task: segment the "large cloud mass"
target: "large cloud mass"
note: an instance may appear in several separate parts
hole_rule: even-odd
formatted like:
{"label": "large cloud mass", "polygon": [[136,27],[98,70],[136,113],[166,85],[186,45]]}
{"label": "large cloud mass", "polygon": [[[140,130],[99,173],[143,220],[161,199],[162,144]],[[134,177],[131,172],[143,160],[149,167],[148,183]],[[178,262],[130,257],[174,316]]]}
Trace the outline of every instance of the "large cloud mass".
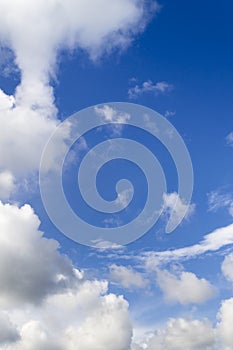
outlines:
{"label": "large cloud mass", "polygon": [[50,84],[51,77],[55,75],[58,52],[63,49],[77,49],[85,51],[94,61],[104,53],[109,53],[116,48],[121,50],[125,48],[137,34],[143,30],[151,14],[157,11],[159,7],[156,1],[130,0],[69,0],[65,1],[55,0],[26,1],[14,0],[0,0],[0,45],[13,50],[16,64],[21,72],[21,81],[12,97],[0,90],[0,121],[1,125],[0,138],[0,173],[7,170],[11,179],[10,183],[8,177],[8,187],[3,191],[0,178],[0,198],[4,199],[8,197],[15,188],[12,180],[16,177],[18,182],[27,175],[38,169],[42,150],[48,138],[57,126],[57,112],[54,102],[53,90]]}
{"label": "large cloud mass", "polygon": [[19,350],[40,350],[44,349],[55,350],[89,350],[94,349],[125,350],[129,348],[132,334],[127,302],[123,297],[108,293],[108,285],[107,281],[86,280],[82,273],[73,267],[71,261],[66,257],[60,254],[58,250],[58,243],[54,240],[46,239],[38,229],[40,222],[30,206],[26,205],[20,208],[14,205],[0,203],[0,306],[4,313],[0,313],[0,349]]}

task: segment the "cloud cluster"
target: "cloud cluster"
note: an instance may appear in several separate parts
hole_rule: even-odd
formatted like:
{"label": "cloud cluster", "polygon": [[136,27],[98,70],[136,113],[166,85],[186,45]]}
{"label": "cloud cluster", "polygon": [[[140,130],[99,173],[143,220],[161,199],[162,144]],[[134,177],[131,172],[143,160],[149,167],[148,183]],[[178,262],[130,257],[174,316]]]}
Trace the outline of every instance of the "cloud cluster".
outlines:
{"label": "cloud cluster", "polygon": [[188,320],[183,318],[179,318],[175,319],[171,318],[167,323],[164,329],[159,330],[146,339],[140,344],[133,346],[133,350],[144,350],[142,349],[151,350],[201,350],[209,350],[214,349],[215,339],[215,332],[213,328],[211,323],[207,320],[199,321],[201,320]]}
{"label": "cloud cluster", "polygon": [[171,318],[163,328],[160,328],[140,342],[142,343],[133,344],[131,349],[134,350],[180,350],[231,350],[233,346],[233,335],[232,331],[233,311],[233,299],[223,300],[216,317],[217,321],[215,327],[208,319],[200,320],[180,318]]}
{"label": "cloud cluster", "polygon": [[225,256],[224,260],[221,266],[221,268],[222,272],[226,279],[232,282],[233,282],[233,253],[229,254],[230,255]]}
{"label": "cloud cluster", "polygon": [[[40,350],[44,349],[69,350],[87,350],[96,349],[125,350],[130,347],[132,332],[128,309],[128,304],[123,297],[108,293],[108,285],[106,281],[86,280],[83,273],[73,267],[71,262],[67,257],[60,254],[58,242],[54,240],[45,238],[38,228],[40,222],[30,206],[26,205],[20,208],[14,205],[0,203],[0,307],[5,312],[0,314],[0,349],[15,350]],[[118,334],[117,340],[114,334]]]}

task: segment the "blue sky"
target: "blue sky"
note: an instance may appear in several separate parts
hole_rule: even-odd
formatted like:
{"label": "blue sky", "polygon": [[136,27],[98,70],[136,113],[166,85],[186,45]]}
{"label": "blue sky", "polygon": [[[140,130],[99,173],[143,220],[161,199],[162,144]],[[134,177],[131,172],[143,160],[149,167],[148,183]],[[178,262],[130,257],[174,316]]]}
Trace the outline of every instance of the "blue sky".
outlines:
{"label": "blue sky", "polygon": [[[233,349],[231,330],[233,318],[233,184],[233,127],[232,118],[233,108],[232,17],[233,5],[230,0],[221,3],[176,1],[147,2],[130,0],[110,1],[100,0],[86,4],[72,0],[62,5],[36,1],[35,9],[26,0],[17,5],[0,0],[0,117],[2,127],[0,133],[0,246],[0,266],[0,350],[52,349],[113,350],[198,349]],[[52,133],[73,114],[94,105],[107,106],[111,101],[140,104],[161,114],[172,124],[184,140],[192,161],[194,177],[194,186],[191,202],[187,203],[178,195],[176,166],[167,148],[147,133],[127,125],[118,130],[104,128],[88,132],[69,152],[63,180],[64,190],[77,215],[96,226],[117,225],[131,221],[146,202],[147,187],[145,174],[135,165],[123,160],[113,161],[103,167],[97,176],[97,188],[106,200],[116,200],[115,183],[125,177],[135,185],[134,198],[128,209],[124,210],[107,222],[111,215],[99,214],[91,209],[81,200],[77,180],[78,169],[84,157],[95,145],[108,139],[130,138],[146,146],[159,160],[167,180],[167,190],[163,198],[164,212],[158,221],[146,234],[126,246],[114,246],[102,249],[85,246],[71,240],[52,223],[41,199],[38,176],[42,151]],[[180,225],[170,234],[166,233],[166,224],[176,199],[179,203],[178,218],[186,209],[186,215]],[[62,151],[65,141],[70,135],[65,134],[55,146],[52,163]],[[146,5],[155,5],[149,14]],[[102,6],[106,7],[106,19]],[[47,317],[57,309],[53,317]],[[113,340],[119,332],[119,340]],[[22,312],[27,307],[27,316]],[[85,237],[85,232],[77,233]]]}

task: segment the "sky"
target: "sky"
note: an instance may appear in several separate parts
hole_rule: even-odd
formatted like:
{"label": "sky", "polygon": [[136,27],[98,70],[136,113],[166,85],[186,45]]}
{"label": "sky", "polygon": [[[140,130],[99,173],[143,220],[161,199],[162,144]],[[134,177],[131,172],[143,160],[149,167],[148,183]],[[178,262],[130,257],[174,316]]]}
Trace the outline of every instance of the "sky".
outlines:
{"label": "sky", "polygon": [[[233,348],[232,324],[233,320],[233,165],[233,102],[232,17],[233,5],[230,0],[215,4],[211,1],[123,0],[48,0],[0,0],[0,298],[0,349],[5,350],[177,350],[229,350]],[[66,211],[57,184],[61,185],[71,210]],[[144,216],[138,218],[145,205]]]}

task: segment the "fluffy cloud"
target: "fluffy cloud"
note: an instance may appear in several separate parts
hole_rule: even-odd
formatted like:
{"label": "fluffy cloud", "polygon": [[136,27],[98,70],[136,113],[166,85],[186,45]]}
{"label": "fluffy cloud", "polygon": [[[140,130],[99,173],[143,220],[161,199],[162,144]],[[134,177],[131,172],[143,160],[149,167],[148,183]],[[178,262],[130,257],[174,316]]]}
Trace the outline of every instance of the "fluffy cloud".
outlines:
{"label": "fluffy cloud", "polygon": [[40,303],[46,295],[64,289],[67,283],[71,283],[75,276],[71,263],[68,259],[60,255],[57,250],[59,246],[56,241],[46,239],[38,229],[40,222],[30,206],[26,205],[20,208],[16,206],[8,204],[3,205],[0,201],[0,298],[0,305],[3,307],[9,305],[25,303]]}
{"label": "fluffy cloud", "polygon": [[[54,240],[45,238],[38,228],[40,222],[30,206],[26,205],[20,208],[14,205],[0,203],[0,304],[5,313],[0,315],[0,348],[6,350],[40,350],[44,349],[69,350],[86,350],[97,349],[124,350],[129,348],[132,335],[131,324],[128,311],[128,304],[123,297],[108,293],[108,285],[107,281],[87,281],[81,272],[74,268],[70,260],[58,252],[58,243]],[[117,340],[114,334],[118,334]]]}
{"label": "fluffy cloud", "polygon": [[197,320],[188,320],[181,318],[176,319],[170,319],[166,325],[165,328],[157,331],[151,336],[149,338],[142,342],[142,344],[133,346],[132,350],[138,350],[142,349],[151,350],[194,350],[210,350],[215,348],[215,332],[210,322],[206,320],[201,321]]}
{"label": "fluffy cloud", "polygon": [[233,347],[233,335],[232,331],[233,315],[233,298],[230,299],[222,301],[221,307],[218,314],[219,322],[217,326],[218,336],[220,340],[221,348],[225,350],[231,350]]}
{"label": "fluffy cloud", "polygon": [[223,300],[217,315],[217,322],[215,327],[213,327],[212,323],[206,319],[202,320],[198,320],[179,318],[173,318],[169,319],[165,326],[160,328],[140,342],[136,344],[132,344],[131,350],[177,350],[220,350],[231,350],[233,347],[233,335],[232,331],[233,313],[233,297],[232,299]]}
{"label": "fluffy cloud", "polygon": [[[121,297],[111,294],[107,294],[107,284],[104,282],[92,281],[94,282],[87,281],[74,288],[68,289],[65,293],[49,296],[40,307],[34,308],[27,308],[27,316],[22,309],[9,315],[17,322],[20,336],[20,340],[7,348],[10,350],[29,350],[33,349],[40,350],[44,349],[69,350],[86,350],[97,349],[124,350],[130,347],[132,334],[127,302]],[[116,340],[115,334],[119,334]]]}
{"label": "fluffy cloud", "polygon": [[174,89],[173,85],[170,84],[164,81],[158,82],[155,84],[150,80],[143,82],[141,86],[137,85],[136,85],[128,90],[128,95],[130,99],[134,99],[143,94],[148,93],[152,93],[156,95],[159,94],[164,94],[169,92]]}
{"label": "fluffy cloud", "polygon": [[0,110],[0,120],[1,124],[0,139],[0,168],[4,169],[5,168],[17,177],[24,175],[33,171],[38,168],[41,154],[46,142],[51,134],[56,129],[57,124],[55,117],[53,119],[49,106],[52,106],[52,102],[47,108],[45,105],[41,105],[43,108],[38,107],[33,109],[25,105],[18,104],[16,98],[12,96],[8,96],[0,90],[0,103],[3,99],[3,106],[6,106]]}
{"label": "fluffy cloud", "polygon": [[140,273],[136,271],[135,271],[130,267],[123,266],[119,266],[115,264],[114,264],[110,266],[110,280],[115,283],[116,283],[125,288],[130,288],[128,289],[135,288],[145,288],[148,284],[148,280],[144,278],[144,276]]}
{"label": "fluffy cloud", "polygon": [[65,2],[60,2],[59,0],[51,1],[42,0],[32,4],[29,0],[23,2],[0,0],[1,10],[0,18],[1,24],[0,35],[2,42],[9,46],[14,50],[16,57],[16,61],[22,72],[25,79],[36,77],[40,74],[40,78],[45,79],[47,74],[53,72],[57,51],[63,48],[73,48],[77,47],[87,51],[94,58],[104,51],[110,52],[114,47],[125,47],[137,33],[143,30],[148,19],[148,16],[151,11],[157,11],[159,7],[156,2],[149,2],[147,7],[143,1],[127,0],[112,0],[108,1],[104,0],[98,0],[94,2],[90,0],[69,0]]}
{"label": "fluffy cloud", "polygon": [[183,271],[177,275],[170,272],[166,270],[157,270],[157,274],[156,279],[158,285],[164,295],[165,299],[171,302],[178,302],[182,304],[186,304],[193,303],[198,304],[203,303],[212,298],[215,294],[215,288],[204,278],[200,279],[193,273]]}

